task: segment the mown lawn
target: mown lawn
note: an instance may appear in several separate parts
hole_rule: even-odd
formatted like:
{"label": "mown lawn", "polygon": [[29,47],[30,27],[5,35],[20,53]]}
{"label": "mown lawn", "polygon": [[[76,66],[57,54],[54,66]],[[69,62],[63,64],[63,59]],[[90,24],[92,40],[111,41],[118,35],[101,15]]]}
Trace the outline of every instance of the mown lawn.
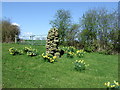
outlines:
{"label": "mown lawn", "polygon": [[[86,53],[84,58],[83,58],[88,65],[89,63],[89,66],[85,71],[81,72],[74,70],[74,64],[71,62],[73,62],[79,58],[75,57],[72,59],[67,58],[65,55],[58,59],[58,62],[53,63],[45,62],[42,58],[41,56],[30,57],[26,55],[19,55],[13,56],[9,54],[8,50],[10,47],[14,47],[18,49],[22,49],[26,46],[30,47],[28,46],[30,45],[7,44],[1,44],[3,45],[2,58],[2,70],[3,88],[105,88],[104,83],[109,81],[112,82],[114,81],[112,80],[118,80],[118,56],[116,55],[104,55],[96,53]],[[40,56],[44,51],[45,53],[45,46],[31,46],[31,47],[36,48],[39,52]]]}

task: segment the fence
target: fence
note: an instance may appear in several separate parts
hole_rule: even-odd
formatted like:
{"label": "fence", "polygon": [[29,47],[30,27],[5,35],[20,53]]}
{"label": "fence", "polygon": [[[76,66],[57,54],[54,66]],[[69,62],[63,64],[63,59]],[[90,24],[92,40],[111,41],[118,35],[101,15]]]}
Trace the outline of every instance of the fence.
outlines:
{"label": "fence", "polygon": [[46,43],[47,35],[31,35],[27,36],[19,36],[19,40],[18,41],[18,36],[15,36],[15,43],[23,44],[34,45],[45,45]]}

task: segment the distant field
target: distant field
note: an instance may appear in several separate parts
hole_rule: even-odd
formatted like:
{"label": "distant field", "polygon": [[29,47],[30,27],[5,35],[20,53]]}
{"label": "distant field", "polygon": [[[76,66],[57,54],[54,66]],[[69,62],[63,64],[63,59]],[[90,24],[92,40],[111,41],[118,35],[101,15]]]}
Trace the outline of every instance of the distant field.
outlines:
{"label": "distant field", "polygon": [[3,45],[3,49],[2,54],[3,52],[2,59],[2,67],[3,71],[2,75],[3,81],[3,88],[105,88],[104,83],[109,81],[112,82],[114,81],[112,80],[118,80],[118,56],[116,55],[104,55],[96,53],[86,53],[84,58],[81,59],[83,59],[90,65],[85,71],[81,72],[74,70],[74,66],[73,62],[79,58],[75,57],[72,59],[67,58],[65,55],[58,59],[58,62],[53,63],[45,62],[42,58],[41,56],[30,57],[26,55],[19,55],[13,56],[9,54],[8,50],[10,47],[14,47],[18,49],[22,49],[27,46],[27,47],[31,46],[33,48],[37,49],[40,55],[44,52],[45,52],[45,46],[26,45],[16,44],[1,44]]}
{"label": "distant field", "polygon": [[21,44],[34,45],[46,45],[46,40],[24,40],[17,43]]}

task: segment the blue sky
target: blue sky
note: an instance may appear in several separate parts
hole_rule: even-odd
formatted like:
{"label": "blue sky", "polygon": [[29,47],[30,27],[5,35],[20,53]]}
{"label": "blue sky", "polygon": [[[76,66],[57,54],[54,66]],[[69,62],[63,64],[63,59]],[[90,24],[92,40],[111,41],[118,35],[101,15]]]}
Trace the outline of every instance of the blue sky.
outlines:
{"label": "blue sky", "polygon": [[50,20],[53,20],[54,18],[54,16],[57,10],[60,9],[70,10],[72,17],[73,22],[77,23],[79,22],[79,18],[89,9],[95,8],[99,8],[103,7],[109,10],[110,11],[118,8],[117,2],[73,2],[75,3],[71,2],[3,2],[2,5],[2,17],[6,17],[10,19],[12,23],[16,23],[20,25],[21,31],[21,35],[32,34],[40,35],[43,34],[47,34],[47,33],[51,27],[50,23],[49,25]]}

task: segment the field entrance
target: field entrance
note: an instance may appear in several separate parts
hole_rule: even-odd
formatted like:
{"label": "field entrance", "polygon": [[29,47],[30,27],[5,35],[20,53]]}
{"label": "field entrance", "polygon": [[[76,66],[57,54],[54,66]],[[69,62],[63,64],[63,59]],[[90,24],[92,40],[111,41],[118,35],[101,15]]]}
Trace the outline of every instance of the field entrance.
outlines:
{"label": "field entrance", "polygon": [[16,43],[22,44],[33,45],[46,45],[46,42],[47,34],[45,35],[32,35],[26,36],[22,36],[18,37],[21,39]]}

